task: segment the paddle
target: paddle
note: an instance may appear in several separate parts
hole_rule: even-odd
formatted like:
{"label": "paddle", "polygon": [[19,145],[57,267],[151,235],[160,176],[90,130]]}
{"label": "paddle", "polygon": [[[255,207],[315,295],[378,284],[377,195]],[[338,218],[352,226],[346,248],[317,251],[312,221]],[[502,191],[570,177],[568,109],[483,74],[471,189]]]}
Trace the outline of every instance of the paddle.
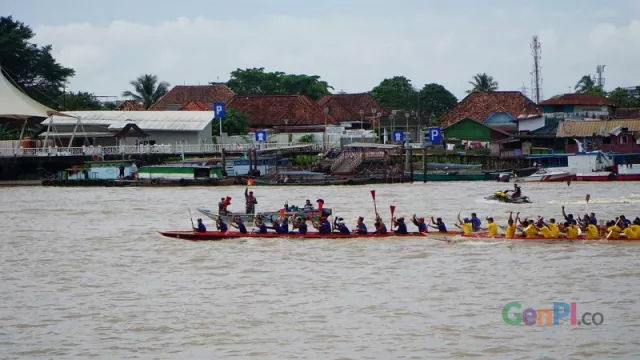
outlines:
{"label": "paddle", "polygon": [[280,215],[280,219],[283,219],[284,217],[285,210],[283,207],[281,210],[280,208],[279,215]]}
{"label": "paddle", "polygon": [[585,208],[585,212],[589,211],[588,210],[588,205],[590,198],[590,194],[586,194],[585,201],[586,201]]}
{"label": "paddle", "polygon": [[396,207],[394,205],[390,205],[391,219],[391,229],[393,229],[393,220],[395,209]]}
{"label": "paddle", "polygon": [[[613,229],[612,229],[608,234],[606,237],[607,241],[612,234],[613,232]],[[614,225],[611,227],[614,228],[616,226],[617,226],[620,220],[620,218],[618,218],[618,219]]]}
{"label": "paddle", "polygon": [[192,228],[192,229],[196,229],[195,228],[193,221],[191,212],[189,208],[188,209],[188,210],[190,217]]}
{"label": "paddle", "polygon": [[370,190],[373,201],[375,214],[378,215],[376,203],[376,195],[375,190]]}

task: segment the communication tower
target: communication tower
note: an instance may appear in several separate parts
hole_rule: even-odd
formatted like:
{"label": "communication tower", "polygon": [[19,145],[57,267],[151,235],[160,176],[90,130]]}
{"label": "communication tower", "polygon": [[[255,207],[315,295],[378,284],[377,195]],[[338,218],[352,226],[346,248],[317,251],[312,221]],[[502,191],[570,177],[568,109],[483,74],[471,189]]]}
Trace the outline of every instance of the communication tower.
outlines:
{"label": "communication tower", "polygon": [[597,74],[596,78],[597,86],[601,88],[602,90],[605,80],[602,76],[602,75],[604,71],[605,65],[598,65],[597,68],[596,72]]}
{"label": "communication tower", "polygon": [[539,103],[542,99],[542,84],[543,82],[541,70],[541,44],[539,40],[538,36],[533,36],[532,41],[530,46],[533,59],[532,69],[531,76],[532,91],[533,99],[535,103]]}

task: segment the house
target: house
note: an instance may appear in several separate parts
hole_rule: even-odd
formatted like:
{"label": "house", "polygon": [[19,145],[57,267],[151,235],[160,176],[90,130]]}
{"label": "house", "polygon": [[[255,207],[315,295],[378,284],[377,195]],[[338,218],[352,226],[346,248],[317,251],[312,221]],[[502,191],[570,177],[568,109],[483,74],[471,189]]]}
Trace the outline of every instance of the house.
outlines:
{"label": "house", "polygon": [[604,119],[613,117],[615,113],[615,104],[604,97],[598,94],[569,93],[553,97],[549,99],[539,103],[545,117],[549,118],[573,119],[580,120],[588,118],[600,119]]}
{"label": "house", "polygon": [[360,122],[365,122],[365,128],[369,129],[376,124],[380,117],[389,115],[390,111],[376,102],[374,98],[368,93],[357,93],[353,94],[338,94],[326,95],[316,102],[322,107],[323,111],[327,111],[337,121],[344,125],[351,125],[348,127],[361,127]]}
{"label": "house", "polygon": [[158,144],[194,144],[211,143],[212,133],[212,121],[215,114],[211,111],[75,111],[62,113],[69,116],[55,115],[46,119],[41,125],[47,130],[38,137],[42,139],[53,139],[58,147],[68,146],[72,140],[72,147],[91,146],[112,146],[125,144],[132,145],[143,143],[151,145]]}
{"label": "house", "polygon": [[472,92],[456,105],[441,117],[440,122],[443,128],[448,127],[462,120],[469,119],[496,129],[509,132],[517,132],[518,127],[516,123],[517,117],[523,113],[528,114],[538,112],[538,107],[534,102],[518,91],[496,91],[494,92]]}
{"label": "house", "polygon": [[448,139],[454,139],[470,141],[489,142],[495,142],[506,139],[511,138],[513,135],[498,129],[493,128],[483,123],[468,118],[456,122],[453,124],[444,128],[443,131]]}
{"label": "house", "polygon": [[325,114],[321,106],[306,96],[302,95],[236,95],[226,105],[226,109],[234,109],[249,116],[251,129],[264,129],[278,127],[293,128],[303,126],[307,126],[316,125],[320,126],[336,124],[336,120],[331,114]]}
{"label": "house", "polygon": [[219,102],[226,103],[236,94],[225,84],[211,84],[209,85],[181,85],[175,86],[155,103],[148,110],[157,111],[178,110],[182,109],[185,105],[191,102],[200,102],[206,105],[206,110],[212,110],[214,103]]}
{"label": "house", "polygon": [[579,142],[583,147],[586,142],[586,151],[599,150],[605,152],[630,153],[636,153],[640,152],[640,119],[630,120],[627,119],[623,120],[567,120],[560,122],[557,130],[556,137],[564,139],[565,149],[566,153],[574,153],[579,151]]}

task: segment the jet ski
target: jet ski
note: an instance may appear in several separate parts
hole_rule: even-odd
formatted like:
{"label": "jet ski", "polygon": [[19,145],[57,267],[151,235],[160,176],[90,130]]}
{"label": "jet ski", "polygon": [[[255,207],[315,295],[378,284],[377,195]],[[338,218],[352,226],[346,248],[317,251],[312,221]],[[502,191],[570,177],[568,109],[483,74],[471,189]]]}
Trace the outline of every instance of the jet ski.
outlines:
{"label": "jet ski", "polygon": [[531,203],[531,200],[526,196],[522,196],[516,197],[514,198],[508,195],[507,192],[503,191],[498,191],[493,194],[493,195],[485,197],[486,200],[490,200],[503,202],[508,203],[517,203],[515,204],[524,203]]}

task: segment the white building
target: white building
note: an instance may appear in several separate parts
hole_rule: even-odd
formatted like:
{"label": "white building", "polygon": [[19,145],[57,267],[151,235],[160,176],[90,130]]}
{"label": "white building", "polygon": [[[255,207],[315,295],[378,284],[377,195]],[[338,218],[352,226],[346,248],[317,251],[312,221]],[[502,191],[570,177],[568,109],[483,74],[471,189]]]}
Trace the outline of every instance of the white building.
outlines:
{"label": "white building", "polygon": [[47,130],[38,137],[41,139],[54,140],[57,146],[67,146],[71,142],[71,147],[80,147],[84,145],[106,146],[147,144],[151,145],[172,144],[212,144],[212,123],[214,116],[214,111],[73,111],[64,112],[65,116],[54,115],[43,121],[42,125]]}

